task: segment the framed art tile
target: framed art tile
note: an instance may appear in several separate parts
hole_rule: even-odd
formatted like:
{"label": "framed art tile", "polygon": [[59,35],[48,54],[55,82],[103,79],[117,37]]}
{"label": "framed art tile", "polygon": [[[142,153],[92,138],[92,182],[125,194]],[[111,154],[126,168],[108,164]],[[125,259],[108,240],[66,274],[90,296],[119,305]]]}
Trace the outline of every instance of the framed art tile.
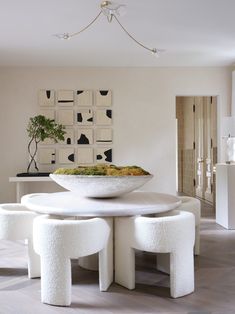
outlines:
{"label": "framed art tile", "polygon": [[74,143],[74,129],[65,129],[66,134],[65,132],[64,137],[64,141],[60,141],[60,144],[73,145]]}
{"label": "framed art tile", "polygon": [[76,93],[76,101],[78,106],[92,106],[93,104],[93,94],[92,90],[77,90]]}
{"label": "framed art tile", "polygon": [[56,142],[52,139],[47,139],[49,138],[45,139],[44,141],[40,142],[40,145],[54,145],[55,143]]}
{"label": "framed art tile", "polygon": [[112,144],[112,129],[110,128],[99,128],[95,130],[96,136],[96,143],[99,144]]}
{"label": "framed art tile", "polygon": [[58,90],[57,93],[57,101],[58,105],[63,106],[73,106],[74,104],[74,91],[72,90]]}
{"label": "framed art tile", "polygon": [[108,107],[112,105],[112,91],[110,90],[97,90],[95,94],[95,98],[96,102],[95,101],[96,106],[101,106]]}
{"label": "framed art tile", "polygon": [[74,149],[72,148],[62,148],[58,150],[58,163],[63,164],[69,164],[74,163],[75,158]]}
{"label": "framed art tile", "polygon": [[82,125],[80,126],[87,125],[92,125],[93,123],[93,113],[92,109],[81,109],[77,111],[76,120],[78,125]]}
{"label": "framed art tile", "polygon": [[40,148],[38,151],[38,162],[41,164],[55,164],[55,149],[53,148]]}
{"label": "framed art tile", "polygon": [[108,109],[100,109],[96,110],[96,124],[99,125],[111,125],[112,123],[112,110]]}
{"label": "framed art tile", "polygon": [[40,90],[38,93],[38,100],[39,106],[43,106],[42,107],[46,106],[50,107],[48,106],[54,106],[55,104],[55,91],[53,90]]}
{"label": "framed art tile", "polygon": [[112,162],[112,148],[97,148],[96,151],[96,162],[99,163],[107,163]]}
{"label": "framed art tile", "polygon": [[77,151],[77,163],[80,164],[92,164],[94,162],[93,153],[93,148],[78,148]]}
{"label": "framed art tile", "polygon": [[40,111],[40,115],[42,115],[49,119],[54,120],[55,120],[55,110],[51,109],[43,109],[41,110]]}
{"label": "framed art tile", "polygon": [[58,113],[57,120],[59,124],[62,124],[66,126],[70,126],[74,124],[74,113],[72,109],[71,110],[69,109],[61,109],[57,111],[59,112]]}
{"label": "framed art tile", "polygon": [[93,129],[82,129],[82,128],[77,130],[77,142],[76,144],[86,145],[93,144]]}

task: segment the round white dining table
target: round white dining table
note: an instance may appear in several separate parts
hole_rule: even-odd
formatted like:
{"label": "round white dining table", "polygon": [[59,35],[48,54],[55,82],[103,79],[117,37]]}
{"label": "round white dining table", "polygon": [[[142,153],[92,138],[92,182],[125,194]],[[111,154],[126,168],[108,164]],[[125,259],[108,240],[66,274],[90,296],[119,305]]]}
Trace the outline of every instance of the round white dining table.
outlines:
{"label": "round white dining table", "polygon": [[87,217],[114,216],[128,216],[150,214],[165,212],[177,208],[181,203],[180,199],[173,195],[150,192],[132,192],[116,198],[92,198],[80,197],[72,192],[60,192],[56,193],[45,193],[29,194],[22,197],[21,203],[29,208],[29,209],[39,213],[45,214],[67,216],[82,216]]}
{"label": "round white dining table", "polygon": [[[171,195],[152,192],[132,192],[116,198],[92,198],[80,197],[72,192],[59,192],[55,193],[40,193],[24,195],[21,199],[21,203],[26,206],[31,210],[41,214],[46,214],[60,216],[101,217],[134,216],[137,215],[152,214],[169,211],[176,208],[181,204],[181,200],[175,196]],[[98,269],[98,258],[97,254],[79,258],[79,265],[85,269],[96,270]]]}

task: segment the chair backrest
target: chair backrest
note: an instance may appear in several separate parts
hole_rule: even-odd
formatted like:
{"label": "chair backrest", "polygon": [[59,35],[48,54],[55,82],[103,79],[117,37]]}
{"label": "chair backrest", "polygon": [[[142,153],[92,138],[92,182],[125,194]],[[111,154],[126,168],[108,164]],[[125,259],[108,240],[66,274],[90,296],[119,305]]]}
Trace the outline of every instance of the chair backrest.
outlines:
{"label": "chair backrest", "polygon": [[159,217],[152,217],[154,218],[140,216],[131,218],[132,238],[132,246],[137,249],[144,250],[152,252],[170,252],[176,248],[183,246],[193,246],[195,239],[195,219],[193,214],[183,211],[175,210],[171,212],[171,216]]}
{"label": "chair backrest", "polygon": [[33,212],[28,210],[28,208],[18,203],[7,203],[5,204],[0,204],[0,239],[17,240],[25,239],[31,237],[33,232],[33,221],[37,214]]}
{"label": "chair backrest", "polygon": [[75,258],[89,255],[101,251],[106,245],[110,232],[110,228],[105,219],[99,218],[94,218],[83,220],[70,220],[54,219],[47,215],[43,215],[35,219],[34,224],[34,248],[39,255],[43,249],[43,254],[50,254],[52,250],[58,251],[58,248],[64,252],[62,253],[71,258]]}

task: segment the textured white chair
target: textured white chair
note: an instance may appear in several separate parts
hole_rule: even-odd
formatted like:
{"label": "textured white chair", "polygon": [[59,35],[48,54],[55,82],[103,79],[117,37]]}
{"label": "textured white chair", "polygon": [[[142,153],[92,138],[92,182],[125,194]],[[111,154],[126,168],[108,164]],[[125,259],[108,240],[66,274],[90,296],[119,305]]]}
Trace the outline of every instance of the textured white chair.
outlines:
{"label": "textured white chair", "polygon": [[101,291],[106,291],[113,280],[113,253],[112,218],[108,219],[95,218],[84,220],[63,220],[52,218],[46,214],[35,219],[34,224],[34,246],[35,250],[41,257],[41,299],[43,303],[64,306],[69,306],[71,303],[71,263],[70,259],[77,258],[93,254],[99,252],[99,286]]}
{"label": "textured white chair", "polygon": [[171,216],[156,218],[152,218],[139,216],[127,218],[115,218],[115,282],[129,289],[135,289],[135,249],[156,253],[170,253],[170,284],[171,296],[175,298],[186,295],[194,291],[194,261],[193,250],[195,234],[194,230],[195,226],[195,221],[193,214],[181,211],[173,211]]}
{"label": "textured white chair", "polygon": [[195,255],[199,255],[200,253],[200,227],[201,209],[201,205],[200,200],[197,199],[192,197],[184,196],[182,196],[178,198],[180,198],[182,202],[180,206],[176,209],[193,213],[195,217],[195,240],[194,253]]}
{"label": "textured white chair", "polygon": [[10,203],[6,204],[0,204],[0,240],[9,240],[14,241],[19,240],[23,240],[27,239],[28,245],[28,274],[29,278],[40,277],[40,258],[38,254],[36,254],[33,248],[33,221],[38,215],[30,211],[24,206],[20,204],[16,203]]}

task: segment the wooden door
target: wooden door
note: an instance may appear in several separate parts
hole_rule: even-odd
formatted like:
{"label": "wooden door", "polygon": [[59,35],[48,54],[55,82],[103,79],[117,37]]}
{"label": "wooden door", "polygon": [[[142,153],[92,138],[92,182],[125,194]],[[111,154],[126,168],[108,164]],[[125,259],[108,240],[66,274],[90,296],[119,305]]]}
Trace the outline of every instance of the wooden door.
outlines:
{"label": "wooden door", "polygon": [[195,97],[194,114],[194,125],[195,127],[194,132],[195,136],[194,140],[195,154],[195,173],[196,189],[195,193],[197,197],[202,198],[204,198],[204,176],[205,172],[204,165],[204,126],[205,128],[204,121],[204,114],[203,101],[203,97]]}
{"label": "wooden door", "polygon": [[214,202],[214,187],[213,168],[215,165],[217,160],[216,151],[217,144],[216,143],[216,105],[217,97],[195,97],[195,157],[196,163],[195,167],[196,189],[196,196],[205,200],[212,203]]}
{"label": "wooden door", "polygon": [[205,111],[204,115],[206,120],[205,123],[204,148],[205,146],[205,184],[204,199],[212,203],[214,202],[214,193],[215,191],[214,186],[214,182],[213,169],[217,161],[217,153],[216,149],[217,145],[216,140],[216,124],[217,118],[216,120],[217,110],[216,111],[217,103],[217,97],[204,97],[204,111]]}

